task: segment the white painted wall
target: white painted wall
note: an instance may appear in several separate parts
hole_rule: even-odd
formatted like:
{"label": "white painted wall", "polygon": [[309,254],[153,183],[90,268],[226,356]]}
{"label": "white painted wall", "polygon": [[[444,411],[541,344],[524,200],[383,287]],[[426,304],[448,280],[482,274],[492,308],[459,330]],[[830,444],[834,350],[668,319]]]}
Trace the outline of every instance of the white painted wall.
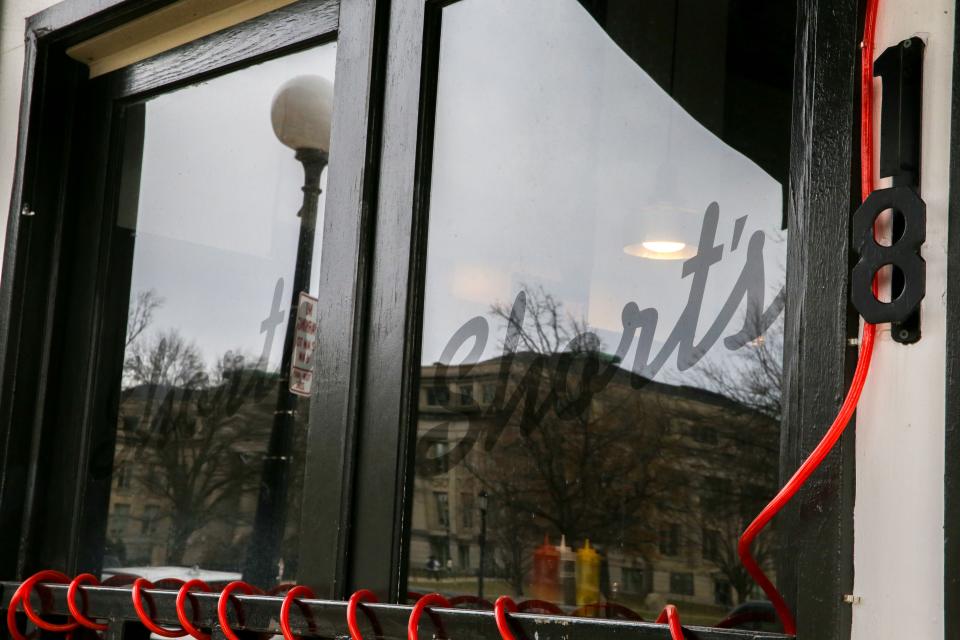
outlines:
{"label": "white painted wall", "polygon": [[9,206],[15,160],[23,66],[25,22],[26,18],[56,3],[56,0],[0,0],[0,257],[2,257],[4,237]]}
{"label": "white painted wall", "polygon": [[[892,342],[888,324],[879,331],[873,363],[858,412],[856,441],[855,570],[854,593],[863,600],[853,606],[853,640],[896,638],[942,638],[944,633],[943,587],[944,437],[947,212],[954,10],[955,0],[881,0],[875,54],[907,37],[918,35],[927,41],[924,70],[922,161],[922,195],[927,204],[927,240],[922,252],[927,264],[927,293],[922,305],[922,340],[909,347]],[[879,110],[874,124],[879,132]],[[874,98],[879,107],[879,90]]]}

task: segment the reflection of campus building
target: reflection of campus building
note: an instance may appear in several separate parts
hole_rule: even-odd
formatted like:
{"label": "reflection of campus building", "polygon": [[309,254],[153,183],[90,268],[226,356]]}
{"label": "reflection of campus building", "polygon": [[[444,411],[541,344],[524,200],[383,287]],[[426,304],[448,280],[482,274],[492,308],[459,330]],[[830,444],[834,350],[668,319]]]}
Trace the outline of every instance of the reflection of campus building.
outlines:
{"label": "reflection of campus building", "polygon": [[[602,555],[601,596],[638,609],[653,608],[663,600],[725,606],[738,599],[732,574],[741,571],[735,548],[737,537],[762,501],[775,490],[779,423],[721,395],[698,388],[650,382],[634,389],[637,378],[608,361],[599,362],[591,396],[581,394],[583,361],[570,364],[565,386],[557,382],[557,356],[548,357],[538,379],[528,375],[535,356],[519,353],[504,377],[500,358],[465,367],[424,366],[421,371],[415,480],[410,545],[410,588],[475,593],[480,560],[480,491],[488,491],[486,579],[496,582],[486,594],[521,590],[527,598],[537,591],[531,580],[533,550],[547,537],[556,545],[563,533],[574,552],[588,537]],[[240,571],[256,507],[256,486],[274,409],[273,392],[229,402],[219,386],[191,394],[178,389],[141,385],[122,392],[108,531],[107,566],[198,565],[207,570]],[[543,488],[552,478],[538,464],[544,462],[560,476],[576,478],[583,488],[553,500]],[[580,433],[587,433],[599,443],[586,458],[587,469],[567,469],[583,453]],[[187,532],[173,531],[173,522],[190,523],[190,510],[210,510]],[[529,423],[522,424],[527,398],[535,399]],[[189,487],[189,477],[201,475],[208,484]],[[556,417],[558,405],[572,407],[565,418]],[[574,515],[558,514],[559,503]],[[427,570],[431,557],[440,570]],[[532,454],[539,446],[553,454]],[[178,493],[168,485],[182,483]],[[569,588],[565,600],[574,604]]]}
{"label": "reflection of campus building", "polygon": [[[646,381],[638,390],[630,384],[640,379],[609,362],[602,362],[593,383],[596,390],[582,405],[583,412],[563,420],[551,409],[522,426],[523,400],[505,412],[496,408],[508,405],[518,390],[530,392],[521,382],[536,357],[529,354],[517,354],[502,397],[498,398],[502,359],[498,358],[467,367],[424,365],[419,395],[418,458],[410,546],[411,588],[474,592],[479,565],[480,516],[477,497],[482,489],[490,494],[486,571],[487,580],[498,580],[498,590],[522,582],[522,596],[537,596],[537,587],[531,583],[533,549],[542,543],[546,534],[554,545],[563,533],[574,551],[588,538],[605,560],[601,572],[601,597],[642,609],[667,600],[725,607],[738,600],[732,579],[742,574],[736,552],[737,538],[760,504],[776,490],[779,422],[705,389]],[[552,506],[549,486],[559,476],[580,478],[582,492],[571,490]],[[551,398],[556,402],[561,395],[575,404],[583,365],[572,365],[566,377],[566,387]],[[542,387],[525,398],[550,396],[548,378],[556,383],[558,361],[554,354],[538,377]],[[457,452],[464,440],[478,440],[461,462]],[[586,471],[549,469],[569,467],[576,457],[588,466]],[[583,448],[582,432],[596,439],[597,447]],[[440,562],[439,580],[436,572],[426,570],[431,557]],[[555,511],[583,512],[582,523]],[[531,447],[553,460],[532,460]],[[485,438],[502,429],[488,451]],[[569,530],[559,530],[557,522],[567,518]]]}
{"label": "reflection of campus building", "polygon": [[[252,373],[266,383],[256,391],[229,395],[230,381],[202,390],[186,391],[180,387],[143,384],[122,391],[106,537],[105,567],[159,565],[198,566],[206,570],[241,571],[255,513],[262,462],[274,417],[276,377]],[[295,466],[291,475],[291,492],[299,494],[303,468]],[[288,516],[288,536],[298,528],[298,512]],[[245,374],[240,380],[254,379]]]}

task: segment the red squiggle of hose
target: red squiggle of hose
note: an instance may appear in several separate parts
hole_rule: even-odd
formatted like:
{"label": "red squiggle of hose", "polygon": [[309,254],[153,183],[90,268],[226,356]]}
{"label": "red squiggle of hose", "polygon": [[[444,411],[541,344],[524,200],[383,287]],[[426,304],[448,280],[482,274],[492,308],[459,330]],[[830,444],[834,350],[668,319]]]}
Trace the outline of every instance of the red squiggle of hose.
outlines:
{"label": "red squiggle of hose", "polygon": [[[752,555],[750,549],[753,542],[760,532],[783,507],[789,502],[831,451],[845,430],[857,406],[869,369],[872,356],[875,334],[875,325],[864,323],[858,360],[852,382],[839,412],[827,432],[814,450],[780,491],[747,528],[739,540],[738,551],[742,563],[773,604],[786,634],[796,635],[796,625],[792,612],[781,594],[764,573]],[[864,200],[873,190],[874,163],[873,158],[873,45],[878,9],[878,0],[868,0],[861,51],[861,195]],[[878,289],[874,281],[874,293]]]}

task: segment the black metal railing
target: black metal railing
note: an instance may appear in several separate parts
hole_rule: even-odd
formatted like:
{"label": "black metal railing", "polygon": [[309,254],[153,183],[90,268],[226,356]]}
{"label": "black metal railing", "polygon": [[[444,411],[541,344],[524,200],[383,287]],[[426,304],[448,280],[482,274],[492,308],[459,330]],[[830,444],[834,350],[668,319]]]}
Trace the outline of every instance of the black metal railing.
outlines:
{"label": "black metal railing", "polygon": [[[532,640],[670,640],[667,626],[644,622],[517,613],[510,616],[518,638]],[[108,622],[104,640],[142,640],[150,635],[137,618],[129,587],[84,587],[79,601],[84,603],[88,617]],[[419,638],[425,640],[445,637],[454,640],[500,640],[492,611],[438,608],[429,610],[421,619]],[[293,632],[302,636],[334,639],[349,637],[346,621],[346,602],[304,599],[296,601],[303,605],[291,607],[290,622]],[[253,638],[257,634],[281,634],[279,620],[282,597],[236,595],[228,617],[231,628]],[[406,640],[408,622],[412,606],[365,603],[357,617],[365,640]],[[217,618],[218,593],[190,592],[192,619],[198,627],[212,630],[214,640],[225,640]],[[685,635],[692,640],[784,640],[792,636],[768,632],[684,626]],[[31,604],[53,620],[68,613],[66,598],[67,584],[41,584],[32,593]],[[176,590],[148,589],[142,593],[152,602],[155,623],[178,627],[175,602]],[[0,605],[5,611],[19,583],[0,581]],[[21,612],[21,622],[27,621]]]}

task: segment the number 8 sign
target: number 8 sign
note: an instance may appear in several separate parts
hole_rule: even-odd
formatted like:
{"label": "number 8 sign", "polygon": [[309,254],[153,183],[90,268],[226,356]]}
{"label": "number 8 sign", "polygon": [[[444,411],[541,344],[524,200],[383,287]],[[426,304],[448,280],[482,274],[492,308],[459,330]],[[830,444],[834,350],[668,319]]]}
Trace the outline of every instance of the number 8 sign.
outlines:
{"label": "number 8 sign", "polygon": [[[852,224],[853,245],[860,257],[851,274],[851,301],[864,320],[872,324],[904,321],[917,308],[925,293],[925,262],[920,255],[920,249],[925,240],[926,216],[925,203],[911,186],[898,186],[874,191],[854,213]],[[892,265],[898,268],[903,276],[903,288],[899,296],[889,302],[881,302],[873,293],[872,282],[877,271],[885,265]],[[873,230],[876,217],[888,209],[900,214],[903,221],[903,233],[888,246],[881,245],[875,239]]]}

